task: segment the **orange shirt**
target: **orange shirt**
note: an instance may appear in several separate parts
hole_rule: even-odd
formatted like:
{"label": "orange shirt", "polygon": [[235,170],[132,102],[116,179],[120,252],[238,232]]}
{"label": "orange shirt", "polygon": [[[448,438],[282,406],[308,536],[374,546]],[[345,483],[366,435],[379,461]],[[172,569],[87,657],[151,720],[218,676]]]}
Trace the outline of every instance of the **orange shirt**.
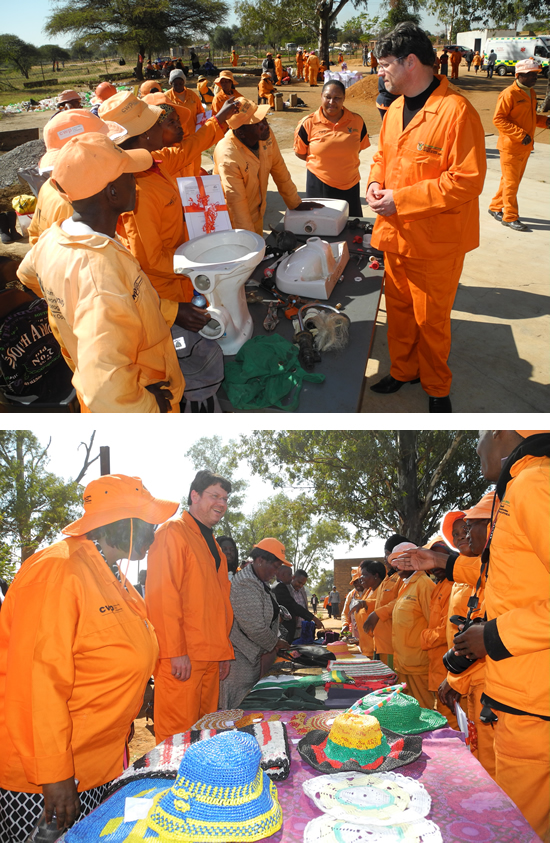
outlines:
{"label": "orange shirt", "polygon": [[196,119],[199,113],[203,113],[205,109],[198,94],[194,91],[186,87],[182,93],[178,94],[171,88],[165,92],[167,97],[175,103],[186,107],[191,112],[187,126],[183,126],[186,135],[194,133],[196,125]]}
{"label": "orange shirt", "polygon": [[320,62],[319,58],[315,55],[310,55],[307,60],[310,76],[310,82],[316,79],[319,70]]}
{"label": "orange shirt", "polygon": [[484,132],[478,112],[463,96],[450,90],[448,79],[439,76],[440,84],[430,96],[426,104],[403,131],[404,97],[399,97],[387,111],[379,138],[378,150],[374,155],[368,183],[377,182],[384,188],[392,190],[397,212],[390,216],[377,215],[371,240],[374,248],[412,258],[436,260],[470,251],[479,245],[479,196],[482,190],[486,171],[486,161]]}
{"label": "orange shirt", "polygon": [[468,609],[467,603],[472,591],[472,586],[467,583],[463,583],[453,582],[450,594],[446,630],[447,649],[452,647],[454,640],[454,636],[458,631],[458,627],[449,620],[451,616],[456,616],[466,617]]}
{"label": "orange shirt", "polygon": [[[486,656],[473,662],[471,666],[462,673],[457,675],[448,672],[445,677],[451,687],[462,695],[467,694],[470,686],[483,684],[485,679],[486,660]],[[482,617],[485,615],[485,587],[481,586],[477,595],[479,601],[478,608],[472,612],[471,618]],[[475,588],[470,585],[464,585],[465,593],[461,593],[463,601],[463,611],[451,612],[449,614],[458,614],[466,618],[468,607],[464,605],[470,597],[475,594]],[[479,573],[480,558],[476,557]],[[458,628],[454,627],[455,632],[458,632]],[[454,642],[451,641],[450,648]]]}
{"label": "orange shirt", "polygon": [[203,80],[197,83],[197,90],[199,91],[207,105],[211,104],[214,98],[213,94],[209,92],[209,84],[207,80]]}
{"label": "orange shirt", "polygon": [[297,66],[298,74],[301,75],[303,69],[304,61],[304,57],[303,52],[298,52],[296,55],[296,62]]}
{"label": "orange shirt", "polygon": [[534,141],[524,146],[522,142],[527,134],[533,139],[536,127],[546,127],[547,114],[538,115],[536,111],[537,97],[534,90],[527,91],[521,88],[515,82],[499,94],[493,122],[499,133],[497,144],[499,150],[524,152],[533,148]]}
{"label": "orange shirt", "polygon": [[451,54],[450,58],[450,62],[453,67],[455,66],[459,66],[460,65],[462,60],[462,56],[459,52],[455,51],[454,50]]}
{"label": "orange shirt", "polygon": [[392,640],[394,656],[394,670],[399,673],[412,674],[428,674],[429,668],[429,661],[427,652],[422,649],[422,633],[428,626],[430,614],[432,594],[435,586],[432,580],[423,572],[415,572],[403,586],[393,607],[392,620]]}
{"label": "orange shirt", "polygon": [[125,740],[142,703],[145,686],[157,662],[158,647],[154,630],[147,618],[144,602],[131,585],[124,589],[92,542],[82,538],[67,538],[31,556],[21,567],[7,594],[0,613],[0,787],[18,791],[40,793],[42,784],[77,777],[80,791],[104,784],[122,773]]}
{"label": "orange shirt", "polygon": [[34,246],[41,234],[57,221],[61,222],[73,215],[73,208],[70,202],[63,198],[59,191],[52,185],[50,178],[41,186],[37,199],[36,208],[28,230],[29,240],[30,245]]}
{"label": "orange shirt", "polygon": [[344,108],[343,115],[337,123],[333,123],[326,118],[321,109],[303,119],[296,129],[294,139],[294,152],[306,156],[306,167],[325,184],[343,190],[348,190],[359,182],[359,152],[370,146],[367,130],[362,117]]}
{"label": "orange shirt", "polygon": [[278,58],[277,57],[274,61],[275,67],[275,71],[279,80],[282,78],[283,72],[283,68],[282,59]]}
{"label": "orange shirt", "polygon": [[398,573],[394,573],[385,578],[376,591],[376,597],[374,609],[379,619],[374,630],[374,639],[375,649],[378,654],[393,654],[392,635],[392,614],[394,604],[403,586],[403,582]]}
{"label": "orange shirt", "polygon": [[149,615],[155,624],[162,659],[188,655],[191,660],[206,661],[222,661],[234,658],[229,637],[234,617],[229,597],[230,587],[225,556],[219,549],[221,561],[218,571],[206,542],[195,520],[187,511],[181,517],[168,521],[157,530],[154,542],[148,553],[148,574],[146,588],[146,602]]}
{"label": "orange shirt", "polygon": [[233,97],[237,98],[243,95],[234,88],[230,94],[223,93],[225,92],[221,89],[215,95],[212,101],[211,107],[213,114],[217,114],[220,110],[227,100]]}
{"label": "orange shirt", "polygon": [[448,611],[450,595],[453,584],[449,580],[445,579],[435,585],[432,595],[428,627],[421,632],[421,645],[423,649],[428,651],[429,665],[429,672],[428,689],[436,692],[441,683],[448,673],[441,659],[448,649],[446,632]]}

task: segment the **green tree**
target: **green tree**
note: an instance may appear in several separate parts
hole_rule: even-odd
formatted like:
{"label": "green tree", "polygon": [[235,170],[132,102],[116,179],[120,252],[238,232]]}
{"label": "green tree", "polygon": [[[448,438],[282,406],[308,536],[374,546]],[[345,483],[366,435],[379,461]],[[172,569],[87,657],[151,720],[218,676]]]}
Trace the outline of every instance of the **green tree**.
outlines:
{"label": "green tree", "polygon": [[56,62],[69,60],[71,56],[70,52],[56,45],[43,45],[38,50],[40,58],[41,59],[52,63],[52,72],[55,71]]}
{"label": "green tree", "polygon": [[0,575],[7,579],[12,579],[16,561],[22,563],[44,543],[53,541],[63,527],[79,516],[81,508],[81,488],[79,484],[90,465],[99,457],[90,460],[95,431],[88,446],[83,443],[86,450],[84,465],[74,480],[66,480],[46,470],[49,462],[48,451],[51,440],[44,447],[33,433],[27,430],[2,430],[0,434],[0,508],[2,513],[0,523]]}
{"label": "green tree", "polygon": [[313,578],[308,583],[308,589],[311,594],[316,593],[319,600],[319,604],[322,609],[323,599],[331,590],[334,583],[334,573],[331,568],[320,573],[318,579]]}
{"label": "green tree", "polygon": [[[249,482],[236,476],[239,466],[239,458],[236,440],[229,440],[225,445],[221,436],[216,435],[212,437],[204,437],[196,441],[185,454],[192,462],[196,470],[207,469],[222,476],[232,483],[232,492],[228,500],[228,508],[224,517],[219,523],[215,531],[216,535],[230,535],[234,537],[244,519],[244,515],[241,511],[245,498],[245,493]],[[181,502],[187,508],[187,493]]]}
{"label": "green tree", "polygon": [[239,32],[239,27],[235,25],[231,26],[217,26],[210,32],[209,37],[211,48],[227,52],[237,43],[237,36]]}
{"label": "green tree", "polygon": [[57,9],[47,20],[45,30],[51,35],[65,34],[77,38],[79,43],[89,47],[98,47],[107,41],[120,46],[130,44],[138,51],[137,76],[142,79],[143,57],[172,43],[181,43],[193,34],[205,33],[228,14],[228,5],[222,0],[113,0],[109,2],[102,0],[56,0]]}
{"label": "green tree", "polygon": [[309,496],[312,510],[323,516],[355,525],[355,541],[399,531],[417,543],[423,541],[437,530],[443,514],[451,508],[473,505],[488,488],[481,474],[476,450],[477,436],[468,431],[259,431],[241,437],[240,453],[249,460],[253,472],[281,487],[298,484]]}
{"label": "green tree", "polygon": [[259,504],[250,517],[243,519],[235,537],[242,553],[246,553],[263,538],[270,536],[284,543],[286,557],[293,565],[295,569],[303,569],[313,577],[317,577],[319,570],[332,560],[332,550],[335,544],[349,540],[349,530],[335,519],[324,517],[317,517],[312,510],[309,497],[304,494],[292,499],[281,492]]}
{"label": "green tree", "polygon": [[36,47],[11,34],[2,34],[0,37],[0,62],[10,65],[18,69],[25,78],[29,79],[29,72],[34,64],[39,60],[39,53]]}
{"label": "green tree", "polygon": [[344,24],[340,31],[339,36],[340,41],[344,42],[348,41],[353,43],[364,42],[372,39],[379,30],[379,26],[380,22],[378,17],[370,18],[365,12],[347,20]]}

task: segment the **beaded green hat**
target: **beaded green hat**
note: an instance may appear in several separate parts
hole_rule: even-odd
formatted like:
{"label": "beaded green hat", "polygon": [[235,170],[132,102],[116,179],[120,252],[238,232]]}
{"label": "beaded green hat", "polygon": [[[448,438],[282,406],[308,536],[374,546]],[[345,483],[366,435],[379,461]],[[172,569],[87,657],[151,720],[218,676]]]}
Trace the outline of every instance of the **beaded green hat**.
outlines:
{"label": "beaded green hat", "polygon": [[146,822],[150,829],[157,832],[162,841],[184,843],[203,843],[207,841],[220,841],[220,843],[261,840],[274,834],[282,825],[282,810],[279,804],[276,787],[260,767],[261,752],[257,741],[250,735],[236,731],[228,731],[190,746],[182,760],[174,786],[156,796]]}
{"label": "beaded green hat", "polygon": [[[421,708],[416,699],[400,692],[390,701],[384,705],[371,711],[371,715],[377,718],[381,727],[401,735],[417,734],[440,728],[448,725],[447,719],[437,711]],[[385,694],[380,693],[365,696],[357,709],[358,712],[371,708],[384,700]]]}

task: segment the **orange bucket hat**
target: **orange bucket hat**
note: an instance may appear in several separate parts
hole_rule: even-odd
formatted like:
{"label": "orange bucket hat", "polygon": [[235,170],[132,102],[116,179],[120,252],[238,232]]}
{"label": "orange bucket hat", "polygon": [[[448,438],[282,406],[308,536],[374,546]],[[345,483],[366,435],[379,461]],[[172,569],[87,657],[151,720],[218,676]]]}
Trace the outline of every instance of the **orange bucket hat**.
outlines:
{"label": "orange bucket hat", "polygon": [[116,87],[111,83],[107,81],[99,83],[95,90],[94,95],[91,100],[92,105],[106,101],[109,98],[117,93]]}
{"label": "orange bucket hat", "polygon": [[178,510],[179,503],[154,498],[144,486],[140,478],[121,475],[105,475],[89,483],[83,492],[84,516],[62,529],[63,533],[70,536],[81,536],[94,529],[126,518],[136,518],[151,524],[162,524]]}
{"label": "orange bucket hat", "polygon": [[[492,491],[485,494],[478,503],[469,509],[464,511],[464,515],[466,519],[474,520],[479,519],[490,519],[493,509],[493,504],[495,496],[495,491]],[[495,512],[497,508],[495,505]]]}
{"label": "orange bucket hat", "polygon": [[124,173],[133,173],[147,171],[152,165],[152,156],[146,149],[124,150],[103,134],[93,132],[71,138],[59,152],[52,171],[52,180],[57,183],[58,189],[68,197],[71,202],[94,196]]}
{"label": "orange bucket hat", "polygon": [[349,585],[353,585],[357,580],[361,578],[362,575],[360,566],[356,567],[351,569],[351,580],[349,584]]}
{"label": "orange bucket hat", "polygon": [[285,556],[285,546],[279,541],[277,539],[268,537],[262,540],[253,547],[262,549],[277,557],[286,566],[292,567],[292,563],[287,560]]}
{"label": "orange bucket hat", "polygon": [[162,84],[157,80],[147,80],[140,85],[139,93],[142,98],[149,94],[158,92],[162,92]]}
{"label": "orange bucket hat", "polygon": [[515,432],[517,433],[524,438],[527,438],[534,435],[544,433],[550,433],[550,430],[538,430],[524,431],[516,430]]}

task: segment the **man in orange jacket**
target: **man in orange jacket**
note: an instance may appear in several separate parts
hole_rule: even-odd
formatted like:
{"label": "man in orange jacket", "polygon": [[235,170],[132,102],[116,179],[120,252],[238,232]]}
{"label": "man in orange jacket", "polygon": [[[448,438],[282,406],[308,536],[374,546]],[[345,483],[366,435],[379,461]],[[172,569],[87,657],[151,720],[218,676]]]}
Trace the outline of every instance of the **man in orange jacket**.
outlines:
{"label": "man in orange jacket", "polygon": [[155,735],[157,743],[172,735],[189,730],[203,715],[218,710],[219,684],[229,673],[229,662],[234,656],[229,636],[234,618],[229,597],[230,585],[225,557],[213,536],[212,529],[226,513],[231,484],[226,479],[207,470],[198,471],[191,485],[188,501],[189,509],[178,518],[162,525],[157,532],[154,544],[148,554],[146,593],[147,610],[157,634],[160,650],[160,660],[155,675]]}
{"label": "man in orange jacket", "polygon": [[[486,657],[485,691],[482,700],[498,717],[495,733],[496,782],[515,803],[543,841],[550,840],[549,818],[550,814],[550,654],[549,650],[550,586],[550,430],[483,430],[477,448],[484,477],[490,482],[496,482],[495,502],[492,531],[483,555],[489,563],[484,572],[487,621],[470,627],[455,639],[455,653],[470,659]],[[448,558],[422,549],[405,553],[394,565],[404,568],[428,570],[446,563],[448,578],[476,583],[480,575],[479,561],[451,554]]]}
{"label": "man in orange jacket", "polygon": [[479,245],[479,196],[482,190],[486,169],[484,132],[478,112],[461,95],[451,91],[447,80],[433,74],[433,48],[424,31],[414,24],[405,21],[377,42],[378,70],[389,93],[405,95],[394,102],[385,117],[369,178],[367,201],[377,216],[371,240],[372,245],[385,252],[385,289],[388,324],[388,342],[391,361],[391,372],[370,388],[381,394],[395,393],[406,383],[420,381],[429,398],[429,412],[451,412],[450,390],[452,375],[447,363],[451,341],[450,316],[460,277],[465,254]]}
{"label": "man in orange jacket", "polygon": [[297,81],[303,81],[304,77],[303,78],[304,64],[304,55],[302,49],[298,47],[298,51],[296,55],[297,77]]}
{"label": "man in orange jacket", "polygon": [[502,175],[497,193],[493,198],[489,207],[489,213],[504,225],[518,231],[526,232],[530,230],[519,218],[517,194],[530,154],[534,147],[534,135],[536,127],[550,127],[550,118],[536,113],[537,99],[534,89],[538,74],[542,69],[540,63],[535,59],[526,59],[518,62],[515,69],[515,82],[499,94],[493,122],[499,133],[497,147],[500,151],[500,159]]}
{"label": "man in orange jacket", "polygon": [[307,63],[309,70],[309,83],[310,87],[314,87],[318,85],[318,75],[320,64],[319,58],[316,54],[315,50],[312,50],[309,55]]}
{"label": "man in orange jacket", "polygon": [[459,69],[462,59],[462,53],[456,50],[451,53],[450,57],[451,69],[451,79],[459,79]]}

